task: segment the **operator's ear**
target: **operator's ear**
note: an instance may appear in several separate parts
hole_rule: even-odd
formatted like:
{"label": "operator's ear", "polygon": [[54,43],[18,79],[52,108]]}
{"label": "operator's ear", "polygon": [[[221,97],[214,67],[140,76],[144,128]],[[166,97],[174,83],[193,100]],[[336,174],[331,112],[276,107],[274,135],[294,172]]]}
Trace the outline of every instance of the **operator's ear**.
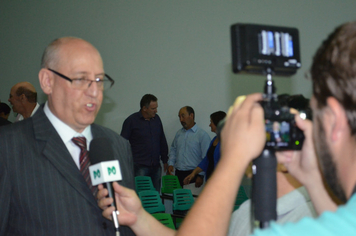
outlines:
{"label": "operator's ear", "polygon": [[48,95],[52,93],[53,86],[54,82],[54,77],[52,72],[47,69],[43,68],[39,71],[39,80],[41,88],[42,89],[44,93]]}
{"label": "operator's ear", "polygon": [[328,108],[324,115],[326,116],[325,119],[324,127],[328,130],[327,126],[329,126],[329,132],[331,139],[332,142],[335,142],[339,140],[345,133],[350,133],[349,129],[346,113],[343,106],[333,97],[329,97],[328,99],[327,97],[327,106]]}

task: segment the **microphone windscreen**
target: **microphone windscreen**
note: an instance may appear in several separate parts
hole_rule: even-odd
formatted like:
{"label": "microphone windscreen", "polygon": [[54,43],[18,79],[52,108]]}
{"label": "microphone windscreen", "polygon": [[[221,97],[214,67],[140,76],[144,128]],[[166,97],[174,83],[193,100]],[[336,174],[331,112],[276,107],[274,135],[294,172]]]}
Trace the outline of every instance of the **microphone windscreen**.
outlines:
{"label": "microphone windscreen", "polygon": [[97,138],[93,139],[90,143],[89,150],[89,159],[91,163],[91,165],[94,165],[101,162],[106,161],[114,160],[113,148],[109,139],[104,137],[99,137],[101,138]]}

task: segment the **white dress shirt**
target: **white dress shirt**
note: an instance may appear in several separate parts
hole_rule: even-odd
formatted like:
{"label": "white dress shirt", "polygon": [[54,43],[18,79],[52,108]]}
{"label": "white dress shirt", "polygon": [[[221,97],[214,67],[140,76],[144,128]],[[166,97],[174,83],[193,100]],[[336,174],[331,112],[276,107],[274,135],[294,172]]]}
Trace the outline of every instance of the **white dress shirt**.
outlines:
{"label": "white dress shirt", "polygon": [[[37,102],[36,105],[31,114],[30,117],[33,116],[40,106]],[[25,118],[20,114],[18,114],[15,121],[16,122],[23,120]]]}
{"label": "white dress shirt", "polygon": [[79,157],[80,153],[80,149],[77,145],[73,143],[71,139],[74,137],[82,137],[84,136],[86,138],[87,146],[88,151],[89,149],[89,144],[93,138],[92,135],[91,131],[91,127],[90,125],[86,127],[82,133],[79,133],[74,130],[54,115],[50,110],[48,106],[48,102],[46,102],[44,108],[44,112],[56,130],[59,135],[66,146],[74,161],[78,168],[79,170],[80,168]]}

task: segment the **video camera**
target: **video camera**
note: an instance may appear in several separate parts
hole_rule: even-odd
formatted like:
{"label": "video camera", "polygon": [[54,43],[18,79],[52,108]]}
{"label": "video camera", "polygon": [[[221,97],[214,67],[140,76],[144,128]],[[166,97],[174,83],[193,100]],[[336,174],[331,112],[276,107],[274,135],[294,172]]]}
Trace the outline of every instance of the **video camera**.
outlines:
{"label": "video camera", "polygon": [[264,89],[264,98],[261,104],[264,110],[266,135],[266,140],[265,149],[276,150],[301,150],[304,139],[303,133],[296,125],[293,113],[292,115],[288,106],[282,106],[278,100],[275,87],[272,79],[272,75],[282,75],[286,76],[295,74],[297,69],[301,67],[299,47],[299,34],[296,28],[270,26],[251,24],[233,24],[231,28],[232,58],[233,73],[247,72],[245,73],[261,74],[267,76],[267,80]]}

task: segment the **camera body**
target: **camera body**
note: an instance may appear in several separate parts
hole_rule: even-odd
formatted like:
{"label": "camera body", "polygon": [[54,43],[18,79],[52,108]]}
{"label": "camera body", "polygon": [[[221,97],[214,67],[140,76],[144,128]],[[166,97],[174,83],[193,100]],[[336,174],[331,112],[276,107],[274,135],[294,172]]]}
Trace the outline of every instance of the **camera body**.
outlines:
{"label": "camera body", "polygon": [[266,137],[265,149],[276,150],[301,150],[304,140],[304,135],[302,131],[296,126],[295,118],[294,114],[291,114],[288,106],[281,106],[278,100],[273,99],[269,100],[268,99],[261,102],[260,103],[264,110]]}

